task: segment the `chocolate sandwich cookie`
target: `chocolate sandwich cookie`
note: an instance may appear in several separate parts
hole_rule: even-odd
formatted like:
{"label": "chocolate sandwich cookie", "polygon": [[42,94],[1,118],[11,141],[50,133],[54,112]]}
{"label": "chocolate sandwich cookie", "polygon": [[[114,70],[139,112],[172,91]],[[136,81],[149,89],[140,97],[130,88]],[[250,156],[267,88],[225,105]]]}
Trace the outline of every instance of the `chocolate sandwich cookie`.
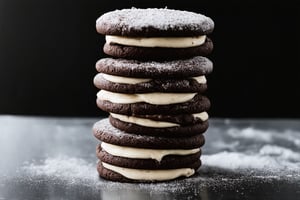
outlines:
{"label": "chocolate sandwich cookie", "polygon": [[163,121],[163,118],[159,121],[155,120],[133,116],[119,115],[112,112],[109,118],[111,124],[115,127],[128,133],[138,133],[142,135],[162,136],[167,137],[184,137],[203,133],[207,130],[208,126],[208,121],[206,117],[205,121],[197,120],[197,122],[191,123],[178,123]]}
{"label": "chocolate sandwich cookie", "polygon": [[211,51],[213,47],[211,40],[207,39],[206,35],[212,32],[214,27],[214,23],[209,17],[191,12],[167,9],[126,9],[109,12],[103,15],[96,22],[96,28],[99,33],[106,35],[106,43],[104,47],[104,51],[105,53],[114,57],[131,58],[142,60],[162,60],[191,57],[198,55],[208,55]]}
{"label": "chocolate sandwich cookie", "polygon": [[122,146],[134,147],[137,148],[160,149],[191,149],[198,148],[204,145],[205,141],[204,136],[201,134],[196,135],[187,137],[175,138],[166,137],[160,136],[149,136],[134,134],[127,133],[121,130],[114,127],[110,124],[108,119],[104,119],[94,124],[93,129],[93,133],[95,137],[101,141],[111,144]]}
{"label": "chocolate sandwich cookie", "polygon": [[[131,168],[138,169],[173,169],[184,168],[190,166],[199,161],[201,154],[201,149],[182,150],[158,150],[144,149],[128,147],[120,147],[116,146],[116,151],[111,147],[115,147],[115,145],[104,143],[97,145],[96,153],[97,157],[103,162],[113,165],[121,167]],[[108,150],[104,149],[108,147]],[[100,146],[103,145],[103,147]],[[124,152],[124,154],[121,153]]]}
{"label": "chocolate sandwich cookie", "polygon": [[149,79],[133,78],[116,76],[100,73],[95,76],[94,80],[94,84],[97,88],[102,89],[113,92],[132,94],[137,93],[163,92],[197,92],[201,93],[205,92],[207,88],[206,79],[204,75],[196,77],[185,78],[181,79]]}
{"label": "chocolate sandwich cookie", "polygon": [[99,176],[105,179],[113,181],[124,182],[138,183],[143,182],[151,182],[168,181],[184,177],[189,177],[195,174],[197,170],[201,165],[201,161],[199,159],[198,161],[184,168],[176,169],[160,169],[156,170],[146,169],[137,169],[120,167],[112,165],[99,161],[98,165],[97,166],[97,170],[99,174]]}
{"label": "chocolate sandwich cookie", "polygon": [[145,61],[143,62],[136,60],[119,59],[107,58],[100,59],[96,64],[96,68],[98,72],[110,75],[133,78],[159,79],[164,79],[169,78],[176,79],[182,79],[196,77],[208,74],[212,72],[213,66],[212,62],[208,58],[197,56],[192,58],[186,59],[178,59],[171,61],[155,62],[157,61]]}
{"label": "chocolate sandwich cookie", "polygon": [[200,94],[194,93],[158,93],[136,94],[129,94],[113,93],[103,90],[102,90],[97,94],[97,98],[96,102],[98,107],[107,112],[127,115],[130,116],[135,114],[138,115],[142,115],[146,114],[151,115],[159,114],[164,115],[174,115],[179,114],[198,113],[206,111],[210,108],[210,102],[208,98]]}
{"label": "chocolate sandwich cookie", "polygon": [[213,42],[208,38],[206,38],[205,42],[199,46],[183,48],[170,48],[154,47],[150,48],[148,47],[128,46],[111,42],[111,43],[106,42],[103,49],[105,53],[111,56],[118,58],[134,59],[143,60],[172,60],[180,58],[188,58],[201,55],[202,56],[207,56],[212,52],[213,48]]}

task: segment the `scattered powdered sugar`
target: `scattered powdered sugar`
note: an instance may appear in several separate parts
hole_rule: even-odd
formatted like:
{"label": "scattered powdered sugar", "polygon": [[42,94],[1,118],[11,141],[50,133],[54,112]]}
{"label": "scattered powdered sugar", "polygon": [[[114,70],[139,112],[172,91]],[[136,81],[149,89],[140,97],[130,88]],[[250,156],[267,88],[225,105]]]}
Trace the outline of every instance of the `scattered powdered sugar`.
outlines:
{"label": "scattered powdered sugar", "polygon": [[[211,155],[203,155],[202,158],[203,163],[208,166],[212,166],[225,169],[234,170],[241,170],[239,171],[248,170],[257,170],[257,173],[276,173],[280,172],[281,174],[289,172],[299,172],[300,168],[300,163],[299,154],[290,150],[284,149],[280,147],[274,146],[265,146],[260,149],[258,155],[257,153],[253,154],[248,154],[237,152],[230,152],[226,151],[218,153]],[[296,157],[298,161],[293,160]],[[282,173],[282,170],[286,170],[286,171]]]}
{"label": "scattered powdered sugar", "polygon": [[213,123],[210,130],[206,135],[206,140],[212,142],[207,142],[203,150],[204,154],[201,158],[204,166],[213,167],[226,170],[232,170],[239,173],[245,174],[254,172],[258,176],[271,176],[275,174],[279,176],[285,176],[290,175],[293,177],[300,177],[300,147],[299,143],[300,137],[300,132],[293,130],[284,130],[280,131],[277,129],[262,129],[250,126],[240,128],[233,126],[230,124],[225,125],[224,128],[213,127]]}
{"label": "scattered powdered sugar", "polygon": [[300,133],[293,130],[286,130],[283,132],[275,130],[262,130],[255,128],[251,127],[248,127],[243,129],[233,128],[228,129],[227,134],[231,137],[237,139],[247,139],[253,141],[257,141],[269,143],[272,143],[279,140],[292,143],[294,145],[300,147]]}
{"label": "scattered powdered sugar", "polygon": [[[126,191],[138,191],[134,195],[138,195],[142,192],[149,192],[157,195],[172,192],[184,194],[197,195],[201,194],[203,188],[221,189],[222,190],[235,188],[246,181],[254,183],[259,182],[270,182],[274,180],[292,180],[296,181],[300,179],[299,168],[295,163],[293,167],[289,162],[280,162],[270,156],[258,155],[246,155],[242,153],[232,152],[221,152],[213,155],[203,155],[202,159],[205,165],[200,168],[199,173],[195,176],[185,179],[159,183],[142,183],[138,184],[113,182],[99,178],[96,169],[96,163],[90,162],[80,158],[60,156],[46,159],[40,163],[35,163],[25,164],[20,170],[28,176],[26,182],[30,181],[30,184],[56,184],[70,189],[80,187],[86,187],[90,189],[91,194],[101,190],[101,195],[112,197],[115,195],[118,199],[120,194],[124,195],[128,195]],[[253,173],[254,170],[258,170],[259,173]],[[298,172],[292,171],[290,170],[298,170]],[[253,170],[246,171],[248,168]],[[119,192],[114,194],[117,190]]]}
{"label": "scattered powdered sugar", "polygon": [[229,137],[230,136],[234,138],[239,138],[252,139],[261,141],[270,142],[272,139],[272,135],[265,131],[261,130],[254,130],[253,128],[249,127],[241,130],[236,128],[232,128],[228,130]]}
{"label": "scattered powdered sugar", "polygon": [[[292,122],[285,122],[281,121],[275,123],[264,120],[262,122],[249,120],[243,121],[210,119],[210,129],[205,133],[206,141],[201,159],[204,163],[196,175],[189,178],[160,183],[147,183],[136,184],[112,182],[99,178],[96,168],[97,159],[94,150],[96,143],[91,137],[90,130],[96,119],[86,120],[68,119],[18,118],[2,121],[3,126],[0,136],[0,154],[2,159],[0,163],[0,199],[15,199],[20,196],[24,199],[152,199],[205,199],[210,198],[217,199],[212,195],[219,194],[221,199],[226,194],[237,194],[242,198],[255,194],[261,194],[260,191],[267,192],[270,196],[275,192],[274,200],[279,192],[299,194],[300,178],[300,126],[298,121]],[[15,147],[25,147],[20,155],[20,148]]]}
{"label": "scattered powdered sugar", "polygon": [[298,163],[299,168],[300,166],[300,154],[299,152],[295,152],[290,149],[278,146],[272,145],[265,145],[259,150],[259,154],[261,155],[277,157],[279,159],[283,161],[289,161],[293,162]]}
{"label": "scattered powdered sugar", "polygon": [[26,179],[31,181],[34,183],[38,183],[49,180],[55,184],[61,184],[70,187],[82,186],[82,185],[94,188],[97,190],[100,189],[105,193],[105,191],[118,190],[124,190],[131,189],[129,190],[143,191],[141,190],[160,192],[169,191],[182,191],[186,189],[181,181],[176,180],[176,181],[164,183],[142,183],[138,184],[126,183],[122,183],[109,181],[99,178],[98,174],[96,170],[96,163],[88,162],[83,159],[73,157],[59,156],[58,157],[48,158],[43,161],[39,162],[25,163],[23,167],[19,171],[19,173],[25,174],[25,177],[31,177]]}
{"label": "scattered powdered sugar", "polygon": [[[250,147],[244,151],[238,151],[239,145],[247,145],[240,142],[234,142],[228,143],[229,147],[222,141],[210,141],[208,137],[207,148],[213,148],[212,145],[219,151],[211,154],[205,154],[205,146],[204,152],[201,158],[203,165],[200,169],[198,175],[180,182],[180,180],[171,183],[175,185],[190,184],[201,180],[205,184],[211,184],[215,181],[209,179],[215,176],[211,174],[216,172],[222,174],[224,179],[229,178],[225,175],[229,172],[237,173],[243,176],[247,176],[251,174],[252,177],[262,179],[270,179],[282,177],[295,179],[300,178],[300,152],[283,146],[265,143],[265,141],[273,141],[272,137],[263,137],[259,138],[264,142],[257,150]],[[34,177],[39,177],[43,176],[53,180],[65,181],[69,184],[80,184],[97,185],[107,189],[114,183],[99,178],[96,169],[96,162],[89,162],[84,159],[74,157],[58,156],[59,157],[48,158],[39,162],[26,163],[21,170]],[[249,141],[265,131],[248,128],[246,130],[240,129],[241,133],[246,132],[245,137]],[[169,190],[170,183],[158,183],[155,188],[162,191]],[[115,183],[113,184],[118,188],[125,189],[132,186],[127,184]],[[227,137],[232,135],[232,128],[222,133]],[[138,188],[141,189],[149,187],[149,184],[138,184]],[[179,190],[176,186],[174,189]],[[270,135],[273,132],[269,131]],[[219,177],[214,177],[218,180]]]}
{"label": "scattered powdered sugar", "polygon": [[44,161],[28,163],[23,166],[21,170],[25,172],[34,177],[40,177],[45,176],[52,179],[57,179],[65,181],[69,184],[75,183],[79,183],[83,181],[94,182],[98,180],[98,175],[96,169],[96,163],[90,163],[83,159],[79,158],[63,156],[60,156],[52,158],[46,158]]}
{"label": "scattered powdered sugar", "polygon": [[82,158],[63,155],[61,156],[48,157],[42,160],[27,162],[20,168],[18,173],[30,177],[26,179],[38,184],[42,182],[54,184],[76,188],[84,186],[91,189],[95,194],[95,191],[101,190],[103,195],[111,196],[113,191],[132,191],[156,193],[174,192],[179,193],[201,193],[202,188],[216,188],[216,190],[227,188],[231,189],[243,184],[268,183],[272,183],[272,181],[286,181],[290,183],[297,183],[300,179],[300,146],[296,146],[292,139],[298,140],[300,136],[298,131],[290,130],[278,131],[270,130],[266,130],[250,127],[238,128],[234,128],[230,125],[222,127],[214,126],[214,121],[212,121],[210,130],[206,133],[207,142],[203,149],[203,154],[201,158],[203,165],[195,176],[185,179],[162,183],[138,184],[122,183],[107,181],[99,178],[96,169],[96,158]]}

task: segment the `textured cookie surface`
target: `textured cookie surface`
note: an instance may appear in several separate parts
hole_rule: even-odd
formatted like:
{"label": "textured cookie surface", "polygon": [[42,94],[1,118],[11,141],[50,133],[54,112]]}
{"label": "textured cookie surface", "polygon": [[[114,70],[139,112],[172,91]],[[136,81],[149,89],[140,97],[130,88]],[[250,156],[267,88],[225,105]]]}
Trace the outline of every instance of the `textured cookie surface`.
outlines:
{"label": "textured cookie surface", "polygon": [[210,106],[210,102],[208,98],[199,94],[198,93],[192,100],[182,103],[173,104],[167,105],[157,105],[146,103],[140,102],[142,103],[133,103],[127,104],[117,103],[113,103],[109,101],[105,100],[100,100],[99,97],[96,101],[98,107],[107,112],[110,112],[120,114],[128,115],[130,116],[135,114],[138,115],[142,115],[146,114],[150,115],[161,114],[173,115],[180,114],[194,113],[198,113],[209,110]]}
{"label": "textured cookie surface", "polygon": [[132,94],[136,93],[140,93],[163,92],[168,92],[187,93],[191,92],[191,93],[195,92],[204,93],[207,88],[207,83],[198,83],[195,79],[191,78],[177,79],[153,79],[146,82],[139,83],[133,84],[118,83],[109,81],[104,78],[103,74],[100,73],[95,76],[94,80],[94,84],[97,88],[102,89],[113,92],[122,93]]}
{"label": "textured cookie surface", "polygon": [[136,37],[140,36],[144,37],[173,36],[194,36],[208,34],[212,32],[214,27],[214,22],[210,18],[203,15],[192,12],[176,10],[151,8],[145,9],[139,9],[134,8],[130,9],[117,10],[106,13],[97,19],[96,24],[96,28],[99,33],[107,35],[112,35],[131,36]]}
{"label": "textured cookie surface", "polygon": [[175,60],[179,58],[183,59],[184,58],[188,58],[196,56],[206,56],[208,55],[212,52],[213,48],[213,44],[212,42],[208,37],[206,41],[203,45],[193,47],[185,48],[158,48],[160,47],[149,48],[145,47],[127,46],[117,44],[113,44],[105,43],[103,50],[108,55],[119,58],[133,59],[144,60]]}
{"label": "textured cookie surface", "polygon": [[197,56],[192,58],[180,60],[166,61],[161,62],[149,61],[142,62],[137,60],[118,59],[106,58],[100,59],[96,64],[96,68],[98,72],[103,73],[114,75],[129,77],[146,78],[162,78],[171,77],[176,78],[189,77],[193,77],[208,74],[212,72],[213,66],[212,62],[208,58]]}
{"label": "textured cookie surface", "polygon": [[189,149],[198,148],[204,145],[205,142],[203,134],[200,134],[193,136],[178,138],[165,137],[161,136],[157,137],[126,133],[114,127],[110,124],[108,119],[104,119],[94,124],[93,129],[94,136],[101,141],[112,144],[123,146],[135,147],[140,148],[165,149]]}
{"label": "textured cookie surface", "polygon": [[205,132],[207,130],[208,126],[208,121],[202,122],[200,122],[193,124],[182,126],[178,126],[163,128],[156,128],[143,126],[132,123],[124,122],[111,116],[110,117],[110,123],[115,127],[128,133],[138,133],[142,135],[162,136],[173,137],[182,137],[200,134]]}

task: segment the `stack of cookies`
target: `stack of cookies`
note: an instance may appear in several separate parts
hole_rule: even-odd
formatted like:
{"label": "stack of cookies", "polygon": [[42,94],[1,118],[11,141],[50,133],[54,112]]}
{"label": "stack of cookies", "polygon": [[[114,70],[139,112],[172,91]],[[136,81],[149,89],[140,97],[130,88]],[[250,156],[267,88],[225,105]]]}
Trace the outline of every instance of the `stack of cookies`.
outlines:
{"label": "stack of cookies", "polygon": [[103,51],[111,57],[100,59],[96,64],[96,68],[99,73],[94,77],[94,85],[101,90],[97,95],[97,104],[99,108],[110,113],[110,117],[95,123],[93,130],[94,136],[101,141],[97,148],[97,155],[99,162],[97,167],[100,177],[110,180],[126,182],[142,182],[165,181],[193,175],[201,165],[200,157],[204,139],[203,133],[208,129],[208,115],[206,111],[210,108],[210,101],[203,94],[207,88],[205,75],[209,74],[212,70],[213,66],[211,61],[203,56],[207,55],[212,51],[213,43],[206,35],[213,31],[214,24],[211,19],[203,15],[185,11],[165,9],[137,9],[133,8],[109,12],[101,16],[96,23],[97,32],[106,35],[106,42]]}

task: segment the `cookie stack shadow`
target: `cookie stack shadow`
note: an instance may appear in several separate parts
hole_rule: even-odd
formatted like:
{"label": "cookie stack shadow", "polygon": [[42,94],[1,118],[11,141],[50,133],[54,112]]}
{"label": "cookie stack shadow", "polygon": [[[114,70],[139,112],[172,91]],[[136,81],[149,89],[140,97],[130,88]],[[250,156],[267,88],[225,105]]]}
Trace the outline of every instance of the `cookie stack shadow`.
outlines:
{"label": "cookie stack shadow", "polygon": [[213,66],[211,61],[203,56],[209,55],[213,47],[212,41],[206,35],[212,32],[214,25],[211,19],[203,15],[190,12],[165,9],[124,9],[107,13],[98,18],[96,25],[97,31],[106,36],[106,43],[103,51],[110,57],[101,59],[96,63],[97,74],[94,79],[94,85],[101,90],[97,94],[97,106],[110,114],[108,118],[96,122],[93,127],[94,136],[102,142],[97,147],[96,153],[99,160],[97,168],[100,177],[110,180],[124,182],[143,182],[166,181],[182,177],[188,177],[193,175],[201,165],[201,148],[205,142],[203,134],[208,129],[208,116],[207,112],[210,107],[210,101],[204,94],[207,88],[206,75],[212,72]]}

